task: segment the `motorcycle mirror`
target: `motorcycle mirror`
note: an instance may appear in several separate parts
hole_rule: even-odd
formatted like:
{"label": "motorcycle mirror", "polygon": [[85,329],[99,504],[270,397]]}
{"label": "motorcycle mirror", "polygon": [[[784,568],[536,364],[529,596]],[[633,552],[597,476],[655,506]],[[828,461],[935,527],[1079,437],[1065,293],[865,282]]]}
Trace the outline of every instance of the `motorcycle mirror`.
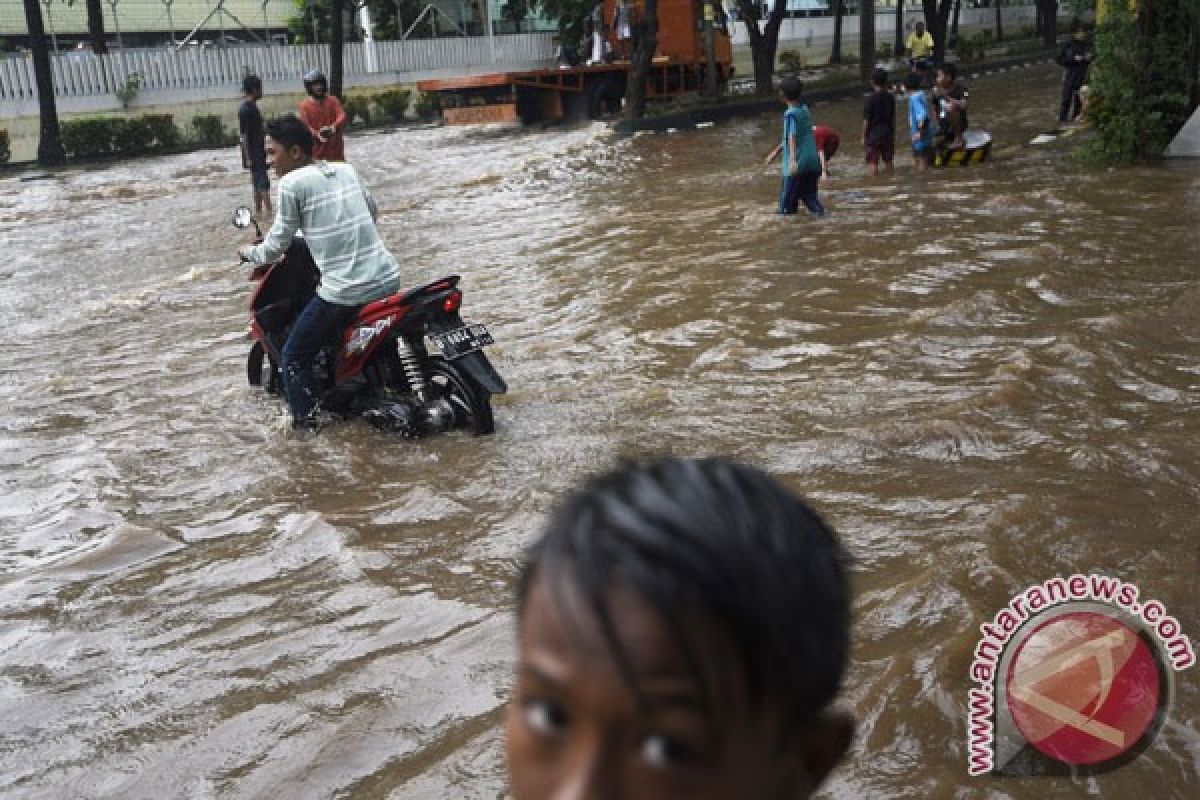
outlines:
{"label": "motorcycle mirror", "polygon": [[234,211],[232,223],[236,228],[248,228],[253,222],[253,215],[251,209],[246,206],[240,206]]}

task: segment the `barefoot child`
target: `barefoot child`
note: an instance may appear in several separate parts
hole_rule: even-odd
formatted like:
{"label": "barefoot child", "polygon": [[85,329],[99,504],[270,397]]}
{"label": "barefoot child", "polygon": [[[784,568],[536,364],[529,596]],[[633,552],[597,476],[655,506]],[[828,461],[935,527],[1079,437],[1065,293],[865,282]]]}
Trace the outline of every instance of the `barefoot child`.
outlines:
{"label": "barefoot child", "polygon": [[800,499],[762,472],[721,459],[666,461],[625,467],[591,480],[559,506],[524,561],[517,588],[518,641],[517,682],[506,716],[505,731],[512,800],[613,797],[631,800],[702,798],[709,800],[795,800],[809,797],[844,755],[853,735],[854,719],[829,707],[839,688],[847,661],[849,610],[845,552],[826,523]]}
{"label": "barefoot child", "polygon": [[882,159],[888,173],[893,172],[894,162],[895,132],[895,100],[887,85],[888,77],[886,71],[877,67],[872,73],[871,80],[872,91],[867,95],[864,103],[863,140],[867,163],[873,176],[878,174],[879,163]]}
{"label": "barefoot child", "polygon": [[916,170],[921,171],[927,170],[933,160],[933,127],[928,98],[920,85],[920,76],[915,73],[911,73],[906,77],[904,86],[908,104],[908,115],[912,149]]}

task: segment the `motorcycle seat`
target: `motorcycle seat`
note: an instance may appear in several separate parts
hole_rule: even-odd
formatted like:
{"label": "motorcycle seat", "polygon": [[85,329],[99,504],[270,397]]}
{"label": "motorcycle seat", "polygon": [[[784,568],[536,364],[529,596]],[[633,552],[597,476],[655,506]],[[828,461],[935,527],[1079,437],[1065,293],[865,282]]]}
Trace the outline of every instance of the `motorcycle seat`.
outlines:
{"label": "motorcycle seat", "polygon": [[460,276],[452,275],[373,302],[363,307],[358,314],[360,318],[370,317],[382,311],[403,306],[411,306],[422,296],[453,288],[460,282]]}

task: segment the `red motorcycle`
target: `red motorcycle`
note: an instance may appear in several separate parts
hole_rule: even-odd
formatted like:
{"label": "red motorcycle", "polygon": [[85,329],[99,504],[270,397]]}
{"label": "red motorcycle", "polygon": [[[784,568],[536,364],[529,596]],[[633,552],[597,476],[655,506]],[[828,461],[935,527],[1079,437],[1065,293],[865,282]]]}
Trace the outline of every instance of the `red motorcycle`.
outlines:
{"label": "red motorcycle", "polygon": [[[415,437],[463,428],[477,435],[493,433],[494,425],[490,396],[507,392],[507,387],[482,350],[495,341],[483,324],[466,325],[459,314],[462,298],[458,276],[450,276],[362,306],[355,320],[317,356],[315,370],[323,390],[318,407],[342,417],[361,416],[376,427]],[[252,296],[249,338],[254,341],[247,359],[248,382],[274,394],[282,392],[281,352],[293,323],[315,292],[321,276],[301,236],[296,236],[285,255],[272,264],[256,266],[250,277],[258,282]],[[261,241],[262,233],[249,208],[239,206],[233,217],[237,228],[254,227]]]}

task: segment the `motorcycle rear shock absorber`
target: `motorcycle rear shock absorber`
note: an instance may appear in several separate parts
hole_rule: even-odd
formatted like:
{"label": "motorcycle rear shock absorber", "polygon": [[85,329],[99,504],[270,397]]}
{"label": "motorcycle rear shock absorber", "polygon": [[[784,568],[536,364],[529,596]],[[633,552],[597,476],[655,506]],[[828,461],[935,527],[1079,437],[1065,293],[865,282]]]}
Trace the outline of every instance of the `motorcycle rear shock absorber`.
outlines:
{"label": "motorcycle rear shock absorber", "polygon": [[400,335],[397,339],[397,352],[410,388],[421,404],[428,404],[428,387],[422,372],[420,360],[404,337]]}

